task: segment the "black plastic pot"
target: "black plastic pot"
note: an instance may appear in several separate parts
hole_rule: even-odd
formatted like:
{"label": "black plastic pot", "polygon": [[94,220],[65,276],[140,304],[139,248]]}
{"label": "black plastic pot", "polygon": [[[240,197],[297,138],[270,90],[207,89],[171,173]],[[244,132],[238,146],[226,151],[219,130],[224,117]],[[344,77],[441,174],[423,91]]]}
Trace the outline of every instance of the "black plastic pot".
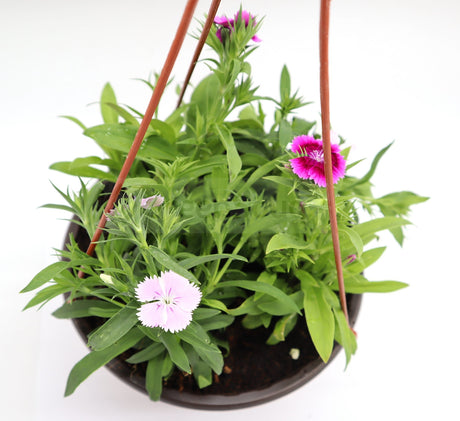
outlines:
{"label": "black plastic pot", "polygon": [[[266,329],[247,330],[236,324],[231,333],[229,356],[225,358],[224,372],[218,379],[215,375],[215,384],[200,390],[195,384],[192,376],[185,376],[177,370],[164,385],[161,401],[190,408],[218,410],[235,409],[253,406],[279,398],[300,387],[316,376],[327,366],[316,352],[306,329],[305,321],[301,319],[294,331],[289,334],[286,341],[274,346],[265,345],[267,334]],[[124,361],[137,351],[129,350],[108,363],[107,368],[119,378],[145,394],[145,364],[130,364]],[[73,323],[85,342],[88,334],[101,325],[104,319],[93,317],[73,319]],[[85,231],[77,224],[71,222],[66,239],[66,244],[71,233],[83,251],[89,245],[89,239]],[[354,325],[361,305],[362,295],[347,295],[350,324]],[[300,349],[300,357],[295,361],[288,352],[293,348]],[[341,347],[336,343],[329,362],[337,355]],[[238,383],[231,381],[238,371]]]}

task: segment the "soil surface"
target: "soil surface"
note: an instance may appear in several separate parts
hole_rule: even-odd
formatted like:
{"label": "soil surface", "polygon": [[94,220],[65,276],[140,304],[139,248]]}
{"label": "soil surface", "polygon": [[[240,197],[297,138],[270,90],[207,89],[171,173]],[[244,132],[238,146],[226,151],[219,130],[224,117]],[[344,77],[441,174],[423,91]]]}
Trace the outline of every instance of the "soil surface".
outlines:
{"label": "soil surface", "polygon": [[[318,357],[307,331],[305,321],[302,317],[298,322],[295,329],[289,334],[285,341],[275,345],[264,345],[271,332],[263,327],[250,330],[244,329],[238,321],[226,329],[224,338],[228,341],[230,348],[229,355],[224,358],[224,369],[220,376],[215,375],[213,384],[200,390],[192,375],[185,375],[177,370],[171,375],[165,383],[165,388],[172,388],[197,394],[238,394],[243,392],[265,388],[280,380],[291,376],[297,373],[309,362]],[[300,349],[299,358],[295,361],[291,356],[289,351],[293,348]]]}

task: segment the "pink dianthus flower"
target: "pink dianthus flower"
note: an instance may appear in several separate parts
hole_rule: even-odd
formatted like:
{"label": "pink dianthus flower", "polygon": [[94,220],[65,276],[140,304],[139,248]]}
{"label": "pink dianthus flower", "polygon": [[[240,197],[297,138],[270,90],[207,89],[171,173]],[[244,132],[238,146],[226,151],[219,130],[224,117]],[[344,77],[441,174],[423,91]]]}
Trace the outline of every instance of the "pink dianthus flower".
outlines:
{"label": "pink dianthus flower", "polygon": [[160,195],[155,195],[153,196],[141,199],[141,201],[140,206],[145,209],[148,209],[152,207],[158,207],[162,205],[164,201],[164,197]]}
{"label": "pink dianthus flower", "polygon": [[[219,17],[215,16],[214,23],[220,27],[217,30],[216,35],[221,42],[223,42],[222,35],[222,28],[228,29],[232,32],[235,28],[236,23],[241,17],[244,21],[246,28],[248,25],[251,18],[254,26],[256,25],[256,22],[253,15],[252,15],[247,11],[243,10],[240,15],[240,11],[236,13],[233,19],[230,19],[225,16]],[[256,34],[251,39],[255,42],[261,42],[261,40]]]}
{"label": "pink dianthus flower", "polygon": [[151,327],[159,327],[165,330],[173,333],[184,329],[188,326],[192,319],[192,313],[197,307],[201,299],[201,293],[198,287],[191,283],[184,277],[172,271],[168,271],[160,274],[160,276],[148,277],[138,285],[135,291],[139,301],[145,303],[140,308],[137,314],[139,319],[144,326]]}
{"label": "pink dianthus flower", "polygon": [[[308,135],[301,135],[293,139],[290,151],[302,155],[296,158],[290,159],[290,161],[293,172],[301,178],[313,180],[316,184],[322,187],[326,187],[326,180],[324,166],[324,158],[323,143],[321,139],[317,139]],[[341,156],[338,144],[331,144],[333,175],[333,182],[336,183],[339,179],[344,177],[346,165],[345,159]]]}

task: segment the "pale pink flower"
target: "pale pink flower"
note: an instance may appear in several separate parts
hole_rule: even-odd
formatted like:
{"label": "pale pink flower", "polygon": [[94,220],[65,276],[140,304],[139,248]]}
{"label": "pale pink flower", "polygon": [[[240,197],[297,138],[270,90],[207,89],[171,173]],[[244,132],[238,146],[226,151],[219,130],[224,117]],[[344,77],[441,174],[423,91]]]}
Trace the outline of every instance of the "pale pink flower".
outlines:
{"label": "pale pink flower", "polygon": [[[291,151],[302,156],[290,160],[293,172],[303,179],[311,179],[318,185],[322,187],[326,187],[326,180],[324,168],[324,158],[323,143],[321,139],[317,139],[308,135],[302,135],[294,138],[292,142]],[[333,175],[333,182],[336,183],[339,179],[344,177],[346,165],[346,161],[340,154],[340,150],[337,144],[331,144]]]}
{"label": "pale pink flower", "polygon": [[135,291],[137,297],[140,302],[145,303],[140,308],[137,314],[139,319],[144,326],[151,327],[159,327],[165,330],[173,333],[185,329],[192,320],[192,313],[197,307],[201,299],[201,293],[198,287],[191,283],[184,277],[172,271],[168,271],[160,274],[160,276],[148,277],[138,285]]}
{"label": "pale pink flower", "polygon": [[[214,23],[220,26],[216,31],[216,35],[221,42],[223,42],[222,37],[222,28],[228,29],[232,32],[235,28],[235,24],[241,17],[244,21],[246,28],[248,25],[251,18],[254,26],[255,26],[256,22],[253,15],[252,15],[247,11],[243,10],[240,16],[240,11],[235,14],[233,19],[230,19],[225,16],[219,17],[215,16]],[[255,42],[261,42],[261,40],[256,34],[251,39]]]}
{"label": "pale pink flower", "polygon": [[140,206],[145,209],[148,209],[152,207],[158,207],[162,205],[164,201],[164,197],[160,195],[155,195],[153,196],[141,199],[141,201]]}

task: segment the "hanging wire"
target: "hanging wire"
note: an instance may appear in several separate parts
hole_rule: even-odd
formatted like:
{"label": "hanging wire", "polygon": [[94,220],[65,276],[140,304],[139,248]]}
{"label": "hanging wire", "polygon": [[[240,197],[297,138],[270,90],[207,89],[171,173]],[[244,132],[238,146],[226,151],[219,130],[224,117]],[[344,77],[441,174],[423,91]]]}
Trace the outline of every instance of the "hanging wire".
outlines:
{"label": "hanging wire", "polygon": [[193,57],[191,62],[184,82],[180,93],[176,108],[178,108],[181,104],[186,90],[198,60],[211,28],[218,9],[221,2],[221,0],[213,0],[210,6],[206,20],[201,34]]}
{"label": "hanging wire", "polygon": [[328,206],[335,261],[339,290],[339,296],[342,309],[349,326],[349,321],[346,298],[344,283],[342,263],[338,230],[334,188],[333,181],[332,158],[330,135],[330,116],[329,93],[329,33],[330,11],[330,4],[331,0],[321,0],[319,40],[320,40],[320,91],[321,109],[322,131],[324,158],[324,165],[326,180],[326,185]]}
{"label": "hanging wire", "polygon": [[[174,39],[152,95],[152,96],[128,154],[126,158],[116,182],[89,246],[86,253],[90,256],[93,255],[95,248],[105,226],[107,220],[106,216],[113,208],[114,204],[118,197],[129,172],[142,143],[146,132],[156,110],[169,78],[176,59],[181,48],[196,7],[198,0],[188,0]],[[79,270],[79,278],[84,276],[83,271]]]}

